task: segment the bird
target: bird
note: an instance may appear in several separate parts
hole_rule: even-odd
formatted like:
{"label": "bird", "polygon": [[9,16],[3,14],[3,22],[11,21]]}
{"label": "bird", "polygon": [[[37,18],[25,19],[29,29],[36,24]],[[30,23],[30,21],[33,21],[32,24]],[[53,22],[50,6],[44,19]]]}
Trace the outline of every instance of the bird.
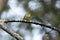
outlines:
{"label": "bird", "polygon": [[30,20],[31,14],[30,12],[27,12],[24,18],[24,20],[28,20],[26,21]]}
{"label": "bird", "polygon": [[7,1],[9,0],[0,0],[0,17],[2,13],[3,12],[6,5],[7,5]]}

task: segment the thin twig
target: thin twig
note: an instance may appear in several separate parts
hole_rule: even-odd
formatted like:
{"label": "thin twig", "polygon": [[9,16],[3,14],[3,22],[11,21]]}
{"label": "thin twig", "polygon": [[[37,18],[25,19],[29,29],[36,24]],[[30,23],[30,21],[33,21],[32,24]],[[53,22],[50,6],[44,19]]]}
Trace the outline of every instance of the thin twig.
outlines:
{"label": "thin twig", "polygon": [[35,24],[45,27],[49,28],[56,31],[60,33],[60,30],[55,27],[49,26],[45,24],[38,22],[33,21],[21,20],[8,20],[4,21],[5,23],[12,22],[19,22],[28,23]]}
{"label": "thin twig", "polygon": [[20,35],[13,31],[9,29],[9,28],[2,24],[0,24],[0,28],[7,32],[9,34],[17,40],[23,40],[23,36],[22,38]]}

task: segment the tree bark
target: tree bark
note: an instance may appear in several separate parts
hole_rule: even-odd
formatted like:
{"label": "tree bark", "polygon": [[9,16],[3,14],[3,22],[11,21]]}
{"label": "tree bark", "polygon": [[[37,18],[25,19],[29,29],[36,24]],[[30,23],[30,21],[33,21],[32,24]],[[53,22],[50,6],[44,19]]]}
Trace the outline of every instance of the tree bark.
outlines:
{"label": "tree bark", "polygon": [[0,0],[0,14],[1,16],[1,12],[5,9],[3,8],[7,5],[7,1],[9,0]]}

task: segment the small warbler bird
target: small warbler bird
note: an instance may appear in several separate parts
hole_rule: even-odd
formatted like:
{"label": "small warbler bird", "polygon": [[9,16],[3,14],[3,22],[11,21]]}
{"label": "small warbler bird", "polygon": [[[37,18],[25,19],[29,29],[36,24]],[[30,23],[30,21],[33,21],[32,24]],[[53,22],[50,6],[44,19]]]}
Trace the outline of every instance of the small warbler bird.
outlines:
{"label": "small warbler bird", "polygon": [[26,20],[30,20],[31,14],[30,12],[27,12],[24,18]]}

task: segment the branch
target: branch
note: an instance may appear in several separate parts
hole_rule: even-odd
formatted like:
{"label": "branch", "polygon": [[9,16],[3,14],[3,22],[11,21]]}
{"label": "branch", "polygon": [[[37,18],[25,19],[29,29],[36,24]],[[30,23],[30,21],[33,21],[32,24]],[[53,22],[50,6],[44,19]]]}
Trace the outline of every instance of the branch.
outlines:
{"label": "branch", "polygon": [[2,24],[0,24],[0,28],[7,32],[9,34],[13,37],[17,39],[18,40],[23,40],[23,36],[22,38],[20,35],[13,31],[9,29],[9,28]]}
{"label": "branch", "polygon": [[38,22],[31,21],[23,20],[5,20],[4,23],[13,22],[19,22],[28,23],[35,24],[45,27],[49,28],[56,31],[60,33],[60,30],[55,27],[49,26],[45,24]]}

